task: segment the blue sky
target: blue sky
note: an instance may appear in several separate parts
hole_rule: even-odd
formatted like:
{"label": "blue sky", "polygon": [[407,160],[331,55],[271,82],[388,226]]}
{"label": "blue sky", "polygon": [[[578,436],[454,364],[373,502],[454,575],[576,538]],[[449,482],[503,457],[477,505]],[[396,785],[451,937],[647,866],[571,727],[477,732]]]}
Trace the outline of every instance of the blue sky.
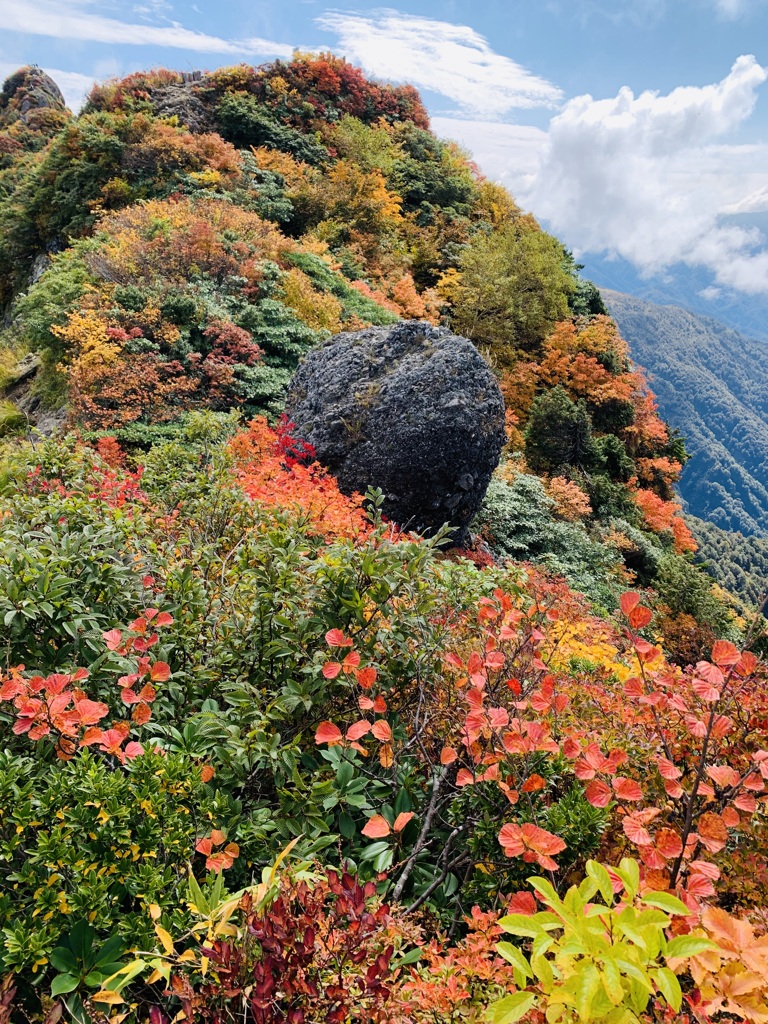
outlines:
{"label": "blue sky", "polygon": [[74,106],[93,80],[159,65],[181,69],[211,68],[244,60],[253,63],[290,55],[293,49],[329,49],[344,55],[377,77],[417,84],[427,102],[436,132],[467,145],[488,176],[506,182],[520,202],[578,253],[618,256],[645,274],[661,274],[681,264],[704,272],[707,293],[714,301],[721,292],[768,295],[768,78],[768,0],[422,0],[402,0],[397,8],[346,0],[221,1],[189,3],[149,0],[132,5],[109,0],[0,0],[0,74],[2,78],[20,64],[36,62],[52,73]]}

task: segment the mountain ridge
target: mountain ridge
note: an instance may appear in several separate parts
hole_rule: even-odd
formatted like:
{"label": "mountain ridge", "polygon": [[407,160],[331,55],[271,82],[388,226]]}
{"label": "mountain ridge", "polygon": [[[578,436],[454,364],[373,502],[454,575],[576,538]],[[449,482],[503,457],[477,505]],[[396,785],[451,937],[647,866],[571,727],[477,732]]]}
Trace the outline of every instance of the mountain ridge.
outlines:
{"label": "mountain ridge", "polygon": [[762,482],[768,478],[768,350],[763,342],[749,338],[710,317],[702,317],[679,306],[663,306],[605,288],[601,293],[630,345],[633,359],[648,371],[663,417],[684,436],[691,457],[682,474],[679,490],[691,513],[720,527],[748,534],[768,533],[768,487]]}

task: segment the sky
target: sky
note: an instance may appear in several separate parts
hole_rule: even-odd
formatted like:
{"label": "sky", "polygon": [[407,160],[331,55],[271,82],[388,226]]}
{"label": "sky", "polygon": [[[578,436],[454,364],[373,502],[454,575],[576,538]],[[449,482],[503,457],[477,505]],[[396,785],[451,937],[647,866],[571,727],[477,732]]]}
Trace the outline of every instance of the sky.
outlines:
{"label": "sky", "polygon": [[416,84],[427,104],[436,133],[464,144],[486,175],[507,185],[520,203],[588,263],[590,255],[627,262],[642,276],[662,275],[680,267],[696,270],[702,298],[714,301],[723,295],[768,296],[768,0],[403,0],[394,8],[351,0],[225,0],[191,3],[151,0],[133,4],[114,0],[0,0],[0,79],[25,63],[37,63],[51,73],[75,109],[93,81],[159,65],[185,71],[289,57],[294,50],[330,50],[349,59],[375,78]]}

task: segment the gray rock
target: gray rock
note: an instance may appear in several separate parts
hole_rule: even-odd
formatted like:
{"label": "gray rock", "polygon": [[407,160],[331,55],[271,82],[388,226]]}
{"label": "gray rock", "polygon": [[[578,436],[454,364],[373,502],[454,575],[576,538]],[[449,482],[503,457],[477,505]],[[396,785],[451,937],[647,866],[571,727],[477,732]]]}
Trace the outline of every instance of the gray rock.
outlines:
{"label": "gray rock", "polygon": [[[175,115],[181,124],[187,127],[192,133],[203,133],[212,129],[212,124],[207,107],[191,90],[188,84],[161,86],[153,90],[151,100],[154,112],[158,117],[169,118]],[[188,81],[198,81],[200,77]]]}
{"label": "gray rock", "polygon": [[343,492],[365,492],[369,486],[382,488],[385,515],[402,526],[429,534],[448,521],[454,528],[453,543],[462,544],[472,518],[480,506],[504,442],[504,404],[495,376],[470,341],[422,321],[405,321],[390,327],[376,327],[338,335],[308,354],[292,378],[285,411],[296,427],[292,432],[314,445],[319,460],[335,475]]}

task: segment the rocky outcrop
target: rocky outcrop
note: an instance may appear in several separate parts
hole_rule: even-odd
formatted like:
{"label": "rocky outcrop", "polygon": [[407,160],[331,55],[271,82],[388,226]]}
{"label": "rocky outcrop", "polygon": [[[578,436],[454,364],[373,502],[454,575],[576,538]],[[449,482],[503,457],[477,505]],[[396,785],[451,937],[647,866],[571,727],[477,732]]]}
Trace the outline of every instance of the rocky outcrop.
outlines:
{"label": "rocky outcrop", "polygon": [[369,486],[382,488],[385,515],[402,526],[429,534],[448,521],[454,528],[453,541],[461,544],[481,503],[504,442],[504,403],[494,375],[470,341],[421,321],[405,321],[390,327],[377,327],[341,334],[308,354],[294,376],[289,389],[286,412],[295,426],[294,433],[313,444],[319,460],[335,475],[344,492],[365,492]]}
{"label": "rocky outcrop", "polygon": [[6,79],[0,91],[0,127],[4,127],[16,120],[28,122],[34,113],[41,110],[52,110],[63,114],[68,112],[64,98],[59,88],[50,76],[37,66],[33,65],[21,68]]}

